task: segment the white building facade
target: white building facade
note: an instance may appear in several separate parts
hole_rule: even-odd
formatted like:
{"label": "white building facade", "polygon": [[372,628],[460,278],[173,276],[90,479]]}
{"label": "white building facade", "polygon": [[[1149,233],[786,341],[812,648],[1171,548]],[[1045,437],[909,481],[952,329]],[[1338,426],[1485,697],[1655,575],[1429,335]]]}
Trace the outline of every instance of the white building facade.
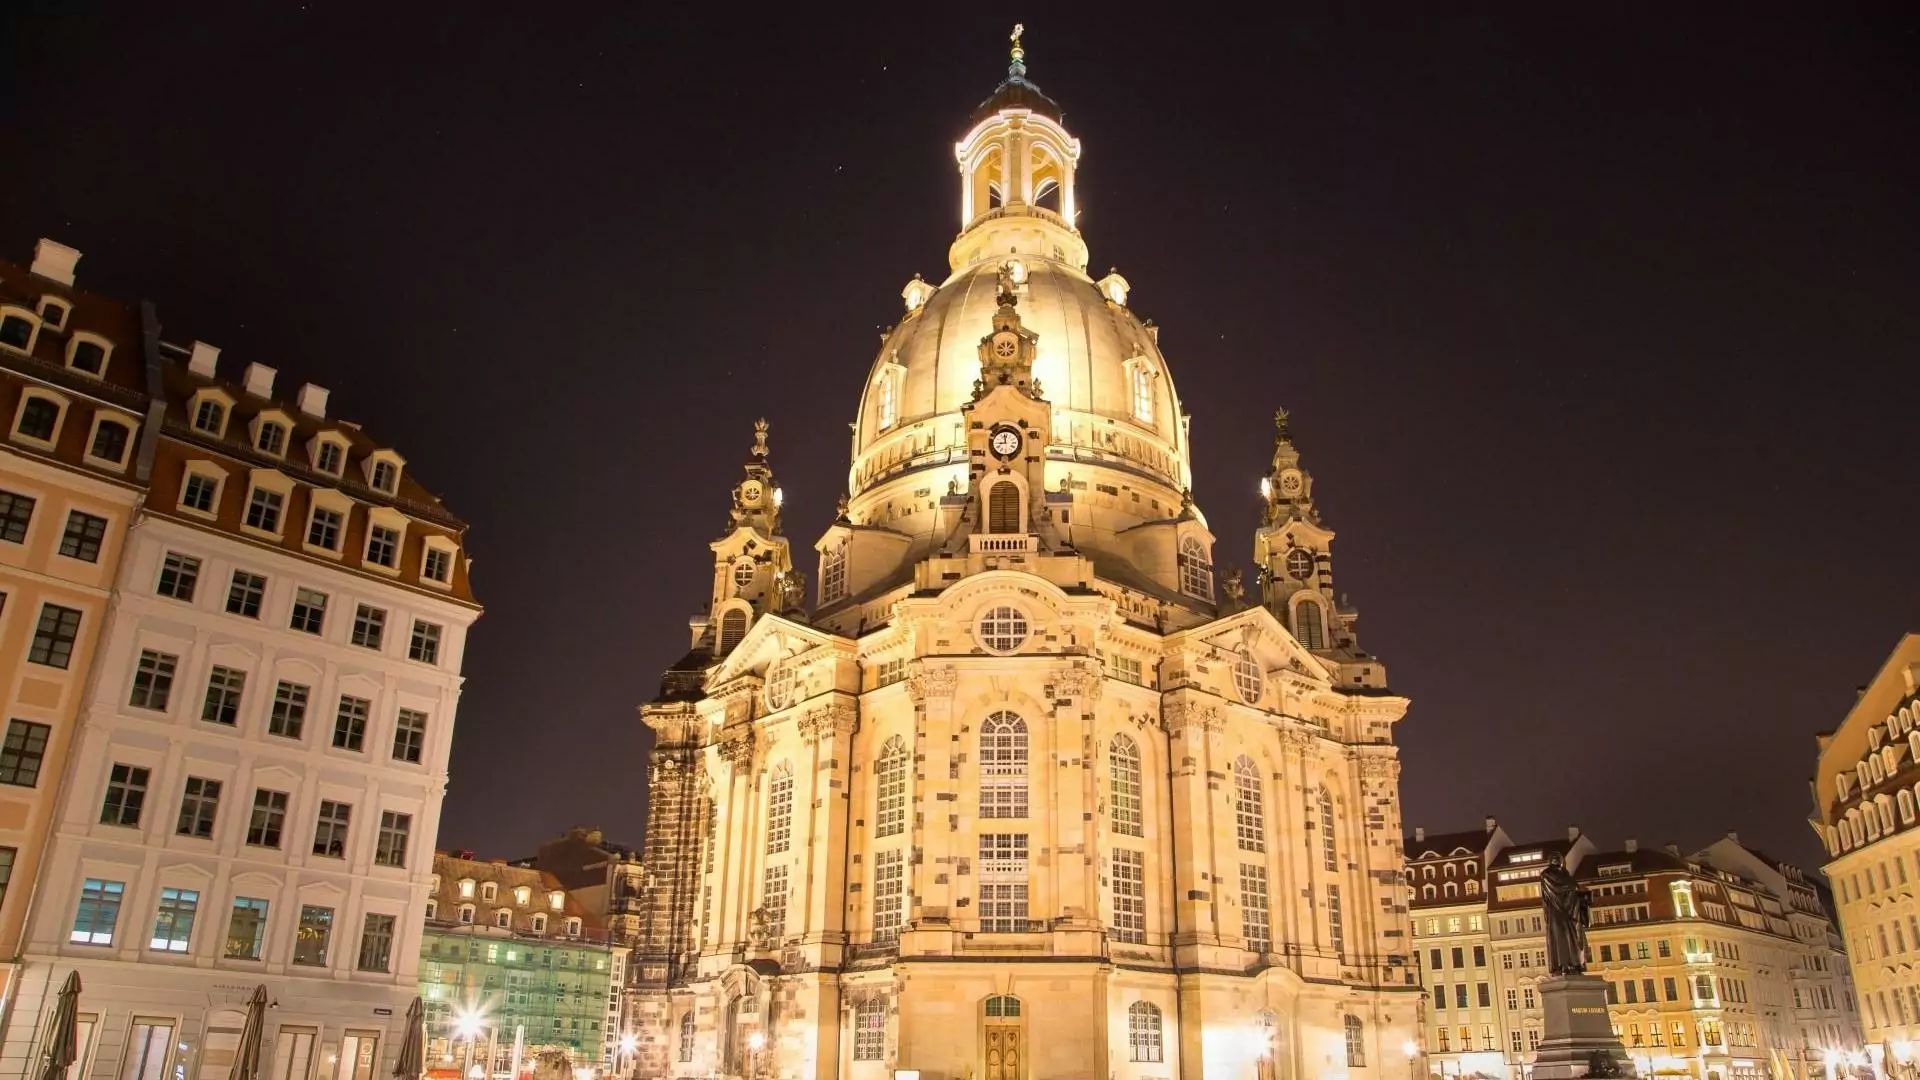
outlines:
{"label": "white building facade", "polygon": [[272,397],[273,371],[252,364],[242,385],[216,377],[217,352],[197,343],[192,350],[160,347],[164,431],[153,453],[152,485],[131,529],[27,925],[21,992],[7,1004],[0,1075],[24,1076],[36,1056],[53,994],[70,971],[82,977],[80,1080],[226,1077],[251,992],[264,984],[271,1002],[262,1067],[277,1080],[371,1080],[389,1074],[417,988],[421,935],[469,626],[480,613],[468,590],[461,524],[404,473],[404,461],[354,426],[326,418],[326,390],[306,385],[293,403]]}

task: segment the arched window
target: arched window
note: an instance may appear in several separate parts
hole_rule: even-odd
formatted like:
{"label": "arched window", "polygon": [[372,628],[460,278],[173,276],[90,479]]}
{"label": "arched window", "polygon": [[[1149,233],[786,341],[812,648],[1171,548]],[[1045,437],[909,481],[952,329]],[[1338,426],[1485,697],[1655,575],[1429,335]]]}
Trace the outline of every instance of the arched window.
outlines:
{"label": "arched window", "polygon": [[1915,802],[1912,792],[1902,787],[1897,794],[1897,805],[1901,824],[1912,824],[1915,820]]}
{"label": "arched window", "polygon": [[1209,601],[1213,600],[1213,568],[1207,557],[1205,547],[1198,538],[1188,537],[1181,542],[1179,558],[1180,586],[1182,591],[1197,598]]}
{"label": "arched window", "polygon": [[1364,1025],[1360,1018],[1348,1014],[1344,1021],[1347,1064],[1350,1068],[1365,1067]]}
{"label": "arched window", "polygon": [[846,590],[846,544],[842,543],[830,547],[821,553],[820,588],[820,601],[823,605],[835,602],[844,597]]}
{"label": "arched window", "polygon": [[1477,896],[1480,892],[1480,882],[1476,879],[1468,879],[1465,883],[1465,891],[1468,896]]}
{"label": "arched window", "polygon": [[1458,890],[1456,883],[1450,881],[1443,883],[1442,892],[1443,897],[1448,898],[1452,898],[1456,897]]}
{"label": "arched window", "polygon": [[877,998],[868,998],[855,1007],[855,1024],[854,1061],[877,1061],[883,1059],[885,1040],[885,1006],[883,1001]]}
{"label": "arched window", "polygon": [[769,788],[767,850],[769,854],[788,851],[790,845],[793,803],[793,775],[790,763],[782,761],[774,767]]}
{"label": "arched window", "polygon": [[1162,1062],[1162,1013],[1155,1005],[1142,1001],[1137,1001],[1129,1007],[1129,1040],[1131,1060],[1137,1062]]}
{"label": "arched window", "polygon": [[1235,798],[1234,805],[1237,845],[1240,850],[1264,853],[1264,815],[1262,785],[1256,766],[1251,758],[1243,755],[1236,759],[1233,766]]}
{"label": "arched window", "polygon": [[693,1010],[682,1013],[679,1024],[679,1061],[683,1063],[692,1062],[694,1054],[694,1029],[695,1020]]}
{"label": "arched window", "polygon": [[899,384],[895,369],[890,367],[880,376],[877,388],[877,428],[882,431],[889,429],[898,422],[898,406]]}
{"label": "arched window", "polygon": [[1294,607],[1295,637],[1302,647],[1311,650],[1319,650],[1325,648],[1325,640],[1321,605],[1315,600],[1303,600]]}
{"label": "arched window", "polygon": [[495,923],[496,927],[505,928],[510,928],[511,924],[511,909],[502,908],[497,910],[495,916]]}
{"label": "arched window", "polygon": [[720,654],[728,653],[744,638],[747,628],[747,615],[745,611],[736,608],[728,611],[722,616],[718,650]]}
{"label": "arched window", "polygon": [[1317,798],[1323,868],[1330,872],[1337,871],[1337,848],[1333,802],[1330,793],[1324,785],[1318,789]]}
{"label": "arched window", "polygon": [[999,481],[989,489],[988,508],[988,532],[993,533],[1016,533],[1020,531],[1020,493],[1017,485],[1010,481]]}
{"label": "arched window", "polygon": [[1423,899],[1434,899],[1437,897],[1435,886],[1431,884],[1422,885],[1421,894]]}
{"label": "arched window", "polygon": [[908,756],[903,738],[897,735],[888,740],[883,747],[875,769],[876,800],[875,819],[875,834],[877,838],[903,834],[906,816]]}
{"label": "arched window", "polygon": [[1443,871],[1445,877],[1452,878],[1456,876],[1456,865],[1449,863],[1444,866]]}
{"label": "arched window", "polygon": [[1875,807],[1878,812],[1883,832],[1891,833],[1894,829],[1894,815],[1891,798],[1883,794],[1875,798]]}
{"label": "arched window", "polygon": [[1144,423],[1150,424],[1154,421],[1155,407],[1152,373],[1144,363],[1135,363],[1131,369],[1131,401],[1133,417]]}
{"label": "arched window", "polygon": [[1116,734],[1110,743],[1110,773],[1111,789],[1110,804],[1111,826],[1116,834],[1136,837],[1142,836],[1142,774],[1139,748],[1131,738],[1124,734]]}
{"label": "arched window", "polygon": [[1018,998],[1007,995],[996,995],[988,998],[985,1003],[985,1015],[989,1018],[1018,1018],[1021,1014],[1021,1006]]}
{"label": "arched window", "polygon": [[221,402],[210,398],[201,400],[195,414],[193,425],[195,429],[205,433],[217,435],[224,431],[225,407]]}
{"label": "arched window", "polygon": [[1028,815],[1028,729],[1024,720],[1014,712],[1002,711],[990,715],[982,726],[980,738],[980,817],[985,818],[1025,819]]}

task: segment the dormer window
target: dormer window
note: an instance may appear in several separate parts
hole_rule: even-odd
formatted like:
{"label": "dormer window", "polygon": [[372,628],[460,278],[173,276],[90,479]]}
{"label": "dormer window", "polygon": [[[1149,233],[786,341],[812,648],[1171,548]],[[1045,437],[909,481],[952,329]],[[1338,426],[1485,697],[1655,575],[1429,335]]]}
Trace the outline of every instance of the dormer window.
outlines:
{"label": "dormer window", "polygon": [[576,917],[565,920],[566,934],[570,937],[577,937],[581,934],[582,928],[582,920]]}
{"label": "dormer window", "polygon": [[525,907],[529,905],[531,901],[531,889],[526,886],[519,886],[514,891],[515,902],[518,906]]}
{"label": "dormer window", "polygon": [[547,916],[542,912],[541,914],[535,914],[531,917],[530,924],[531,931],[535,933],[545,933],[547,925]]}
{"label": "dormer window", "polygon": [[510,909],[502,908],[496,911],[495,916],[495,927],[511,929],[512,914]]}
{"label": "dormer window", "polygon": [[493,882],[486,882],[481,887],[480,899],[484,902],[492,902],[496,899],[497,893],[497,884]]}
{"label": "dormer window", "polygon": [[458,921],[462,924],[471,925],[474,921],[475,907],[471,904],[462,904],[459,909],[458,916]]}
{"label": "dormer window", "polygon": [[421,578],[428,583],[443,586],[450,586],[452,580],[455,548],[442,537],[428,536],[422,550]]}
{"label": "dormer window", "polygon": [[67,354],[67,367],[96,378],[104,375],[112,346],[109,342],[90,334],[76,333],[69,344]]}
{"label": "dormer window", "polygon": [[53,297],[43,297],[40,302],[39,313],[43,326],[55,329],[65,327],[70,308],[65,301]]}
{"label": "dormer window", "polygon": [[384,494],[397,494],[400,474],[404,462],[396,452],[386,449],[372,451],[363,461],[363,474],[369,487]]}
{"label": "dormer window", "polygon": [[376,525],[369,529],[365,561],[372,565],[391,569],[397,566],[398,552],[402,535],[395,529]]}
{"label": "dormer window", "polygon": [[30,350],[39,326],[39,319],[22,308],[9,307],[0,310],[0,344],[24,352]]}
{"label": "dormer window", "polygon": [[333,440],[318,440],[315,445],[313,455],[313,462],[316,469],[329,475],[338,476],[344,471],[345,449],[340,442]]}
{"label": "dormer window", "polygon": [[437,918],[437,901],[431,898],[426,901],[425,917],[429,920],[433,920]]}
{"label": "dormer window", "polygon": [[106,465],[115,468],[123,468],[126,463],[131,442],[132,429],[127,423],[100,414],[95,420],[94,429],[90,438],[87,456],[93,463]]}
{"label": "dormer window", "polygon": [[21,439],[50,446],[55,441],[65,409],[65,401],[50,394],[29,391],[20,404],[14,423],[14,433]]}
{"label": "dormer window", "polygon": [[197,431],[217,438],[223,436],[227,418],[229,403],[212,396],[199,396],[192,412],[192,427]]}
{"label": "dormer window", "polygon": [[276,421],[263,421],[258,426],[255,437],[254,447],[264,453],[278,457],[284,453],[288,428]]}
{"label": "dormer window", "polygon": [[555,911],[559,911],[563,909],[564,905],[564,893],[559,891],[554,891],[549,893],[548,898],[549,907]]}
{"label": "dormer window", "polygon": [[459,895],[463,898],[472,898],[475,894],[476,882],[472,879],[462,879],[458,884]]}

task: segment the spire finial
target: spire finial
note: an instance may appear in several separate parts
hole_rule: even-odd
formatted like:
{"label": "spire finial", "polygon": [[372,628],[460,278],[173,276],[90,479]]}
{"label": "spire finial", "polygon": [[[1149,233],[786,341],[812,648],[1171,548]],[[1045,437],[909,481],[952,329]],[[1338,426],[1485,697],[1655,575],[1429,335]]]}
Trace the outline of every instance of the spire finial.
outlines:
{"label": "spire finial", "polygon": [[1024,61],[1025,51],[1022,45],[1022,39],[1024,32],[1024,24],[1016,23],[1010,35],[1011,44],[1009,74],[1014,77],[1022,77],[1025,73],[1025,66]]}
{"label": "spire finial", "polygon": [[761,418],[754,421],[754,434],[755,444],[751,452],[754,457],[763,460],[768,456],[767,440],[770,426],[766,419]]}
{"label": "spire finial", "polygon": [[1277,434],[1277,441],[1283,443],[1291,442],[1289,429],[1290,413],[1284,407],[1276,411],[1274,418]]}

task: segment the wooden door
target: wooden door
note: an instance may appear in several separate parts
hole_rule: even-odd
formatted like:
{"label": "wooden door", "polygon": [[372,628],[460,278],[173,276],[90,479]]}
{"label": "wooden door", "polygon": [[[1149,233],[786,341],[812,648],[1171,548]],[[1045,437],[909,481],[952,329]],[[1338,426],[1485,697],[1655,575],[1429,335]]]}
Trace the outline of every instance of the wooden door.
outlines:
{"label": "wooden door", "polygon": [[1024,1049],[1021,1029],[1017,1026],[990,1025],[986,1030],[986,1064],[984,1080],[1022,1080]]}

